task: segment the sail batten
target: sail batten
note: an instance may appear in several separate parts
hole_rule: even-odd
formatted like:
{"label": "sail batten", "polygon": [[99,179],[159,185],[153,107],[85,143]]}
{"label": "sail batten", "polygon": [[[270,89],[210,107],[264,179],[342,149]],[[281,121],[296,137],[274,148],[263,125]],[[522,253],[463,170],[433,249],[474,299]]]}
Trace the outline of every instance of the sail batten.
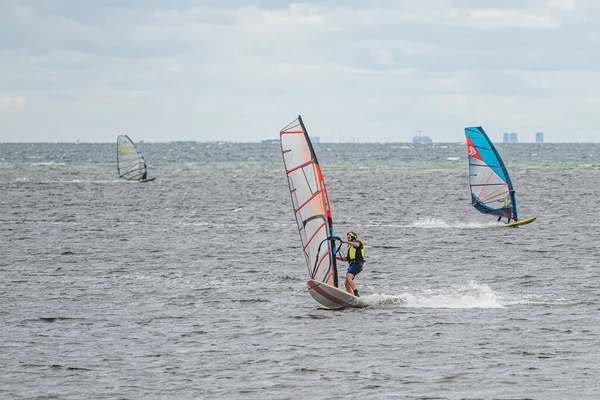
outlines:
{"label": "sail batten", "polygon": [[[316,193],[309,199],[304,203],[298,207],[298,208],[293,211],[296,213],[300,211],[300,210],[316,197],[323,194],[323,193],[324,192],[320,191]],[[313,216],[312,218],[314,218]]]}
{"label": "sail batten", "polygon": [[[294,168],[289,171],[288,170],[288,174],[295,171],[295,170],[300,169],[315,162],[314,160],[310,160],[305,163]],[[290,151],[289,149],[288,151]]]}
{"label": "sail batten", "polygon": [[327,191],[318,160],[301,117],[300,116],[280,130],[280,142],[282,155],[285,168],[292,205],[302,244],[302,249],[310,278],[337,287],[337,269],[335,257],[335,243],[332,238],[333,234],[333,225]]}
{"label": "sail batten", "polygon": [[311,244],[312,240],[316,237],[322,227],[323,228],[327,224],[326,220],[315,232],[308,240],[306,244],[303,246],[303,250],[304,250]]}
{"label": "sail batten", "polygon": [[467,146],[469,173],[469,179],[472,205],[481,213],[494,215],[518,221],[516,203],[513,186],[507,170],[500,156],[482,127],[467,127],[465,131]]}
{"label": "sail batten", "polygon": [[492,168],[501,168],[501,166],[499,165],[480,164],[471,164],[471,163],[468,165],[477,166],[484,166]]}

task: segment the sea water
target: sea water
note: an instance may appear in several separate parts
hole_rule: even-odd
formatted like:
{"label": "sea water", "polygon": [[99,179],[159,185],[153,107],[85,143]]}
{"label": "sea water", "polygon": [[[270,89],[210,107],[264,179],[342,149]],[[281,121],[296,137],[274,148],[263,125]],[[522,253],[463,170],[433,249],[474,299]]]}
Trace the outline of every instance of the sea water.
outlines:
{"label": "sea water", "polygon": [[497,146],[510,172],[515,187],[520,219],[537,216],[535,223],[515,229],[503,228],[471,207],[465,144],[315,144],[328,188],[337,235],[353,229],[366,244],[366,266],[356,280],[367,308],[338,311],[323,310],[306,292],[307,275],[278,144],[186,143],[140,143],[153,183],[124,182],[116,177],[116,144],[0,144],[0,324],[0,397],[50,399],[344,399],[600,399],[600,277],[599,254],[600,144],[514,144]]}

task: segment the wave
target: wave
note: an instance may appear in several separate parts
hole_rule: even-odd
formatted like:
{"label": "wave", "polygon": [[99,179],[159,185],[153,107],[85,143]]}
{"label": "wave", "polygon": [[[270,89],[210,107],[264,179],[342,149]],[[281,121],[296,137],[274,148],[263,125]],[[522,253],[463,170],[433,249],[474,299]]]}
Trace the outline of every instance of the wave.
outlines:
{"label": "wave", "polygon": [[393,304],[398,304],[408,308],[503,308],[504,304],[498,295],[487,285],[482,285],[472,281],[467,284],[445,288],[429,289],[411,289],[403,293],[394,295],[379,293],[363,296],[360,298],[370,306]]}
{"label": "wave", "polygon": [[448,308],[459,309],[482,308],[501,308],[522,305],[563,305],[569,303],[567,299],[557,297],[551,294],[539,295],[524,293],[517,294],[496,292],[488,285],[471,281],[466,284],[434,289],[409,289],[399,294],[393,294],[377,293],[364,295],[360,298],[369,306],[399,305],[406,308]]}
{"label": "wave", "polygon": [[435,217],[426,217],[408,224],[385,224],[373,223],[364,225],[370,227],[409,228],[432,229],[451,229],[449,228],[457,229],[479,229],[494,228],[500,226],[496,221],[477,222],[463,222],[459,221],[451,222]]}

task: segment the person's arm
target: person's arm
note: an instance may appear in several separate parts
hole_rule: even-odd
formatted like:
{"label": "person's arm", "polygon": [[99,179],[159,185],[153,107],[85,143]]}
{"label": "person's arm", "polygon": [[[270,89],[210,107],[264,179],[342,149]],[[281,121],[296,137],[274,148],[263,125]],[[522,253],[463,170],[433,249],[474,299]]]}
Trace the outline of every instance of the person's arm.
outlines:
{"label": "person's arm", "polygon": [[358,242],[352,242],[345,240],[341,240],[341,242],[346,244],[350,245],[355,248],[359,248],[360,247],[360,243]]}

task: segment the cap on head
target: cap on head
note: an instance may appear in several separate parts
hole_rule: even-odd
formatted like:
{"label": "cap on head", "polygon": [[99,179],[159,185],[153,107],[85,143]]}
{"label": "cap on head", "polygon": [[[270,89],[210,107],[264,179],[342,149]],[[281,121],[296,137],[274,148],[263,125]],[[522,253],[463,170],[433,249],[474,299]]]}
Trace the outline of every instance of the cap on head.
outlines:
{"label": "cap on head", "polygon": [[356,233],[352,231],[350,231],[346,234],[349,236],[353,238],[353,239],[357,239],[357,237],[358,237]]}

